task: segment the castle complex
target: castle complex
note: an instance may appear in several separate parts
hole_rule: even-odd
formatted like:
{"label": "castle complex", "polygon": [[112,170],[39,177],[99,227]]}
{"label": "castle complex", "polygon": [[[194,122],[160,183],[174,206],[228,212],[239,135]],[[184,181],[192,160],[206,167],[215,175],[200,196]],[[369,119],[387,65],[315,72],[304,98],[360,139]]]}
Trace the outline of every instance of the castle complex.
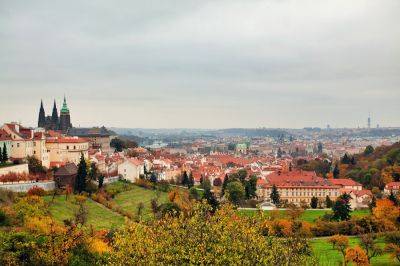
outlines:
{"label": "castle complex", "polygon": [[72,127],[70,116],[70,112],[67,105],[65,96],[64,98],[63,105],[59,115],[58,116],[58,112],[55,100],[53,106],[52,115],[46,116],[43,105],[43,101],[41,101],[41,106],[40,106],[38,122],[38,126],[47,130],[59,130],[65,133]]}

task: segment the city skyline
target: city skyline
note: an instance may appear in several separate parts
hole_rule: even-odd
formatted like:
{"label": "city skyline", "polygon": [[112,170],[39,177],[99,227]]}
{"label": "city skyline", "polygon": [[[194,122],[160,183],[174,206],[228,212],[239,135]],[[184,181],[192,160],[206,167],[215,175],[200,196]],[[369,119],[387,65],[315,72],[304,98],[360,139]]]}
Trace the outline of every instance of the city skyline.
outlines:
{"label": "city skyline", "polygon": [[366,127],[368,114],[371,113],[371,127],[400,126],[400,62],[400,33],[398,12],[400,5],[398,1],[335,1],[328,3],[317,1],[264,1],[260,2],[212,1],[190,2],[177,0],[173,3],[124,1],[116,5],[106,1],[59,3],[52,1],[36,1],[30,4],[4,0],[0,5],[0,90],[5,97],[0,98],[1,122],[17,121],[30,126],[36,126],[40,100],[44,101],[46,112],[51,112],[53,99],[60,108],[63,95],[67,96],[74,126],[100,126],[134,128],[250,128],[265,127],[272,128],[335,127]]}

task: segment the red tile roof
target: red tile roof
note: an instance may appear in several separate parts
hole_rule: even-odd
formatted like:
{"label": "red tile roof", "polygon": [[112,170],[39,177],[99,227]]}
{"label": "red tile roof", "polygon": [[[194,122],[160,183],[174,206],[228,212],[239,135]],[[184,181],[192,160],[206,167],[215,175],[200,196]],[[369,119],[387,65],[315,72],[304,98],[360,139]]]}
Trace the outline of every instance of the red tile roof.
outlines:
{"label": "red tile roof", "polygon": [[47,138],[46,142],[49,143],[84,143],[88,142],[87,140],[83,138],[73,137],[50,137],[52,138]]}
{"label": "red tile roof", "polygon": [[391,182],[387,184],[386,184],[385,188],[388,189],[399,189],[400,187],[400,182]]}
{"label": "red tile roof", "polygon": [[328,187],[339,188],[332,184],[330,180],[319,177],[314,172],[310,171],[305,171],[297,170],[295,171],[291,171],[285,172],[277,171],[267,176],[266,177],[264,182],[258,182],[258,184],[264,187],[270,187],[273,185],[280,187],[314,187],[312,188],[319,187],[324,188]]}
{"label": "red tile roof", "polygon": [[330,179],[331,182],[336,185],[345,186],[362,186],[361,184],[351,179],[346,179],[342,178],[344,179]]}

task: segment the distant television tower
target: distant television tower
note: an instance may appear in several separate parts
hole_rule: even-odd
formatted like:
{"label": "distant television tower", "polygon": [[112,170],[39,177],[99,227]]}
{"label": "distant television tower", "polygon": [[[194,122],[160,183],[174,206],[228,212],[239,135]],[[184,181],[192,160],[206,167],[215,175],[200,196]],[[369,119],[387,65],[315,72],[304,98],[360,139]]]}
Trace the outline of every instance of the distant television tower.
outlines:
{"label": "distant television tower", "polygon": [[371,120],[370,113],[367,120],[367,126],[369,130],[371,127]]}

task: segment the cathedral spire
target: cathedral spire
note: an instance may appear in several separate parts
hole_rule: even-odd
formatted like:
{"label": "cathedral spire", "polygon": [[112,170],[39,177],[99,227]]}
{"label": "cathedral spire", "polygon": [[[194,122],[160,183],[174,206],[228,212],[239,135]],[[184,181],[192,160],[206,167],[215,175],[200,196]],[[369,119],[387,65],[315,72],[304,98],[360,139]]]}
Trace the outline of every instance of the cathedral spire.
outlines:
{"label": "cathedral spire", "polygon": [[43,105],[43,102],[41,98],[41,103],[39,113],[38,123],[38,127],[43,127],[44,129],[46,122],[45,113]]}
{"label": "cathedral spire", "polygon": [[54,99],[54,103],[52,113],[51,119],[52,127],[53,129],[57,130],[59,126],[59,121],[58,112],[56,104],[56,102]]}
{"label": "cathedral spire", "polygon": [[69,110],[66,102],[66,98],[64,94],[64,99],[61,111],[61,113],[69,113]]}

